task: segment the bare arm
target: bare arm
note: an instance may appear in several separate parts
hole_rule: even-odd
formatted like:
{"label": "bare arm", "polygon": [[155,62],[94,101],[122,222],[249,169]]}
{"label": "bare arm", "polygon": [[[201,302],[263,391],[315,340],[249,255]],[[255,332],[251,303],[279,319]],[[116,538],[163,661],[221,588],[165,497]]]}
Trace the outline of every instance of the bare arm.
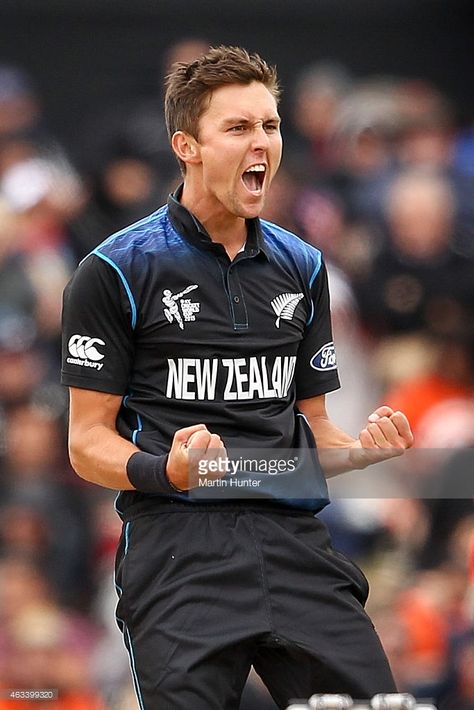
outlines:
{"label": "bare arm", "polygon": [[116,429],[116,419],[123,397],[95,391],[70,387],[69,453],[72,466],[78,475],[86,480],[108,488],[120,490],[134,490],[126,473],[126,464],[131,455],[139,450],[136,446],[119,435]]}
{"label": "bare arm", "polygon": [[[123,438],[116,429],[116,419],[123,397],[96,391],[70,387],[69,453],[72,466],[78,475],[88,481],[104,487],[119,490],[135,490],[127,475],[127,463],[129,458],[139,450],[133,443]],[[186,490],[197,486],[197,463],[191,464],[188,451],[200,451],[200,459],[212,460],[226,455],[222,441],[218,436],[209,432],[204,424],[197,424],[179,430],[175,433],[167,462],[166,474],[170,482],[179,490]],[[223,475],[219,470],[214,478]]]}
{"label": "bare arm", "polygon": [[382,406],[369,415],[367,425],[359,434],[357,440],[340,429],[329,419],[325,404],[325,395],[297,401],[297,407],[308,420],[317,444],[320,461],[326,477],[329,477],[355,469],[362,469],[373,463],[380,462],[403,454],[406,449],[413,445],[413,436],[406,416],[400,411],[395,412],[387,406]]}

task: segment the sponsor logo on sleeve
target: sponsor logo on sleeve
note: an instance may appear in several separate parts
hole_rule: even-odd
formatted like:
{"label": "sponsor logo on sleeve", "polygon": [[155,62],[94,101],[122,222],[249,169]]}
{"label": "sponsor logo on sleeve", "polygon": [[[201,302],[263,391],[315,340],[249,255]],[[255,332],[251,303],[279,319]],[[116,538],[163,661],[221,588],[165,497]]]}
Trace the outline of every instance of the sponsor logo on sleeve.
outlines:
{"label": "sponsor logo on sleeve", "polygon": [[319,371],[324,371],[335,370],[337,366],[335,347],[333,342],[329,342],[320,348],[311,359],[310,363],[311,367]]}
{"label": "sponsor logo on sleeve", "polygon": [[99,362],[106,357],[96,347],[105,346],[105,342],[99,338],[86,336],[75,334],[68,340],[68,349],[71,356],[66,359],[67,363],[86,367],[100,371],[104,363]]}

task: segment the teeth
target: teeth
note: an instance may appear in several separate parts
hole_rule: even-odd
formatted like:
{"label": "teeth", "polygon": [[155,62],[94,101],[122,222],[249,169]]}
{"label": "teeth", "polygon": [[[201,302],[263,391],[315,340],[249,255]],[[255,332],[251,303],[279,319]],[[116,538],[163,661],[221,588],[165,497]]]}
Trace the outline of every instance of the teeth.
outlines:
{"label": "teeth", "polygon": [[246,172],[264,172],[265,170],[265,166],[261,164],[257,164],[259,165],[255,165],[249,168]]}

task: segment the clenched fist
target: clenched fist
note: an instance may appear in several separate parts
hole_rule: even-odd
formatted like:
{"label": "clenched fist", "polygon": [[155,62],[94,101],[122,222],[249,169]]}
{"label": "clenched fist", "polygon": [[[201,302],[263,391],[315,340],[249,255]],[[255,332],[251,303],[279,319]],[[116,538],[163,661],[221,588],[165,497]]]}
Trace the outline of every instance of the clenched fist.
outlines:
{"label": "clenched fist", "polygon": [[384,405],[376,409],[368,418],[367,426],[359,433],[359,437],[350,447],[350,460],[354,469],[360,469],[372,464],[402,455],[404,451],[413,445],[414,439],[407,417],[401,411],[394,411],[389,407]]}
{"label": "clenched fist", "polygon": [[224,445],[219,435],[211,433],[203,423],[177,430],[174,436],[168,459],[166,474],[171,484],[176,488],[183,491],[198,487],[200,478],[216,479],[223,477],[226,471],[225,464],[227,453]]}

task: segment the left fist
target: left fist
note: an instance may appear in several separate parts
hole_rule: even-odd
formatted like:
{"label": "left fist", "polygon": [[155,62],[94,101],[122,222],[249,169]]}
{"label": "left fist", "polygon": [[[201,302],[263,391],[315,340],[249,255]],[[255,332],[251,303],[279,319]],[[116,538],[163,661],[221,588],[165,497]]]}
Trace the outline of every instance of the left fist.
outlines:
{"label": "left fist", "polygon": [[351,459],[355,468],[364,468],[368,465],[402,455],[405,451],[413,445],[414,439],[407,417],[400,411],[394,411],[389,407],[384,405],[378,408],[369,416],[367,425],[359,434],[358,438],[351,447]]}

